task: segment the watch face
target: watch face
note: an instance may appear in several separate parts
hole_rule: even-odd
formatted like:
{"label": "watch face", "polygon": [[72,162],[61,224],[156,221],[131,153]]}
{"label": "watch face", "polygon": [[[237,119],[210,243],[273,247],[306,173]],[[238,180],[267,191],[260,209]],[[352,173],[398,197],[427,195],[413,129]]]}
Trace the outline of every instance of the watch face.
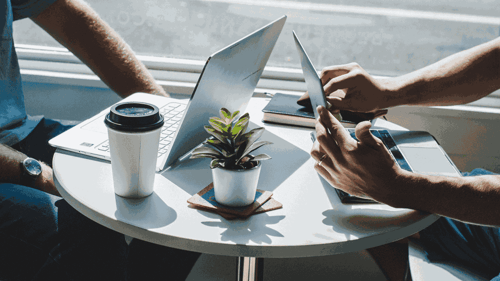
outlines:
{"label": "watch face", "polygon": [[30,158],[28,158],[24,163],[24,165],[26,169],[27,172],[33,176],[37,176],[42,172],[42,168],[39,162],[34,159]]}

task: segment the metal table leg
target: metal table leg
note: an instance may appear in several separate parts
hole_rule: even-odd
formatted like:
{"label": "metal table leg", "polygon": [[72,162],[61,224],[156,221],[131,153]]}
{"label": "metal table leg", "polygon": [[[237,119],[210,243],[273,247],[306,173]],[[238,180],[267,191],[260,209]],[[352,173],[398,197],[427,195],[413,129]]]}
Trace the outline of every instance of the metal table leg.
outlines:
{"label": "metal table leg", "polygon": [[246,257],[238,257],[237,262],[237,281],[263,281],[264,263],[264,258]]}

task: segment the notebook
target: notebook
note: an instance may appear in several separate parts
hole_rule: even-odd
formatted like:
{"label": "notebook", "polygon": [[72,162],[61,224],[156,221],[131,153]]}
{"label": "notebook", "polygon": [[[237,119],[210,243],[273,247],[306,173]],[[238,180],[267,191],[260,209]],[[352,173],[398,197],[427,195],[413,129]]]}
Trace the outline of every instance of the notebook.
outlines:
{"label": "notebook", "polygon": [[[282,17],[215,53],[208,58],[189,101],[185,101],[142,93],[136,93],[119,102],[140,101],[156,105],[165,117],[165,124],[162,130],[156,170],[161,171],[173,165],[190,151],[201,143],[209,136],[204,129],[210,117],[219,115],[220,108],[224,107],[233,112],[239,110],[241,114],[244,113],[271,53],[286,21],[286,16]],[[104,119],[110,108],[109,106],[98,114],[50,140],[49,144],[55,147],[103,159],[110,160],[109,148],[107,144],[107,129],[104,123]]]}
{"label": "notebook", "polygon": [[[379,130],[371,129],[372,134],[382,140],[384,144],[400,167],[408,171],[426,175],[434,175],[460,177],[461,173],[446,153],[432,135],[424,131],[383,130]],[[321,81],[314,67],[295,33],[294,34],[295,41],[302,61],[302,68],[307,85],[310,98],[314,109],[319,105],[324,105],[325,96],[322,87]],[[343,203],[358,203],[375,202],[369,198],[364,198],[354,197],[340,190],[336,189]],[[349,135],[355,139],[355,128],[345,128]],[[311,134],[313,140],[315,140],[315,134]],[[315,87],[308,88],[311,84]]]}

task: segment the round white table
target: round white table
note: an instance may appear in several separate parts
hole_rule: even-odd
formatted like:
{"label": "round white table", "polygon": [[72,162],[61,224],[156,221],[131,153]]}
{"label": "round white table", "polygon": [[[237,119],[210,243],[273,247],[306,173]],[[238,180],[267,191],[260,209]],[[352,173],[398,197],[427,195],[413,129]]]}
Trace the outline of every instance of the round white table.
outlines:
{"label": "round white table", "polygon": [[[155,192],[147,198],[138,200],[125,199],[114,194],[111,167],[109,162],[60,150],[55,153],[53,161],[54,179],[59,192],[68,203],[81,213],[100,224],[131,237],[166,246],[203,253],[252,258],[248,264],[252,265],[257,261],[262,267],[262,258],[308,257],[346,253],[366,249],[395,241],[411,235],[425,228],[437,220],[439,216],[408,209],[396,209],[383,204],[369,204],[345,205],[341,203],[335,191],[313,168],[315,161],[308,155],[312,145],[310,134],[312,129],[262,123],[262,110],[269,98],[253,98],[248,107],[252,122],[259,126],[267,128],[261,139],[270,141],[275,144],[262,147],[260,151],[268,154],[273,158],[263,162],[258,188],[273,192],[273,198],[282,203],[284,208],[252,216],[246,219],[227,220],[218,215],[188,207],[187,200],[212,182],[208,159],[186,159],[174,168],[155,175]],[[384,120],[377,120],[375,126],[391,129],[405,129]],[[240,259],[239,277],[250,276],[244,270],[263,272],[254,268],[242,269],[245,259]]]}

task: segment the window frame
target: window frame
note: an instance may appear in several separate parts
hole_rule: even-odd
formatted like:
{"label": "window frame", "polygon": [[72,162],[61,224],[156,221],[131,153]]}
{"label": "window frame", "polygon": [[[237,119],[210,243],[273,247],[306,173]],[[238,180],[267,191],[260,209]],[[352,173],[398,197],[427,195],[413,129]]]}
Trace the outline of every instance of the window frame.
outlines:
{"label": "window frame", "polygon": [[[16,49],[22,74],[23,81],[104,88],[109,88],[94,73],[75,56],[64,47],[47,47],[35,45],[17,44]],[[206,61],[136,55],[150,71],[155,79],[167,92],[178,94],[182,97],[189,97],[193,91],[204,65]],[[300,69],[273,67],[266,66],[255,91],[255,96],[262,96],[266,93],[273,93],[280,92],[301,95],[306,91],[306,86]],[[497,91],[479,100],[469,104],[452,106],[438,106],[415,108],[411,109],[412,112],[421,111],[430,114],[453,116],[462,116],[466,114],[478,114],[488,119],[495,118],[500,118],[500,90]],[[494,114],[495,116],[485,117],[489,114]]]}

